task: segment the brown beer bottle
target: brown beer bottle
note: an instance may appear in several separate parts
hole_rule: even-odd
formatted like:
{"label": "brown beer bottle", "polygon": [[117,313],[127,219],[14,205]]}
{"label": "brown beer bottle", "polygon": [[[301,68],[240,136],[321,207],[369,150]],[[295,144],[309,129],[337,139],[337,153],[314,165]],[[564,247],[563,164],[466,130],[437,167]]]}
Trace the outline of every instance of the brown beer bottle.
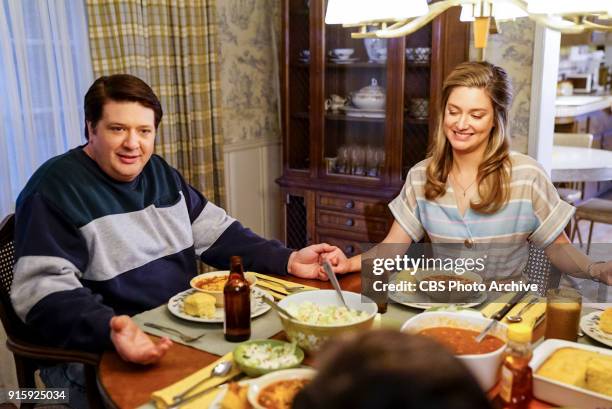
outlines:
{"label": "brown beer bottle", "polygon": [[249,339],[251,334],[250,287],[244,275],[241,256],[232,256],[230,259],[230,271],[228,279],[224,287],[224,310],[225,314],[224,323],[224,333],[226,341],[235,342],[241,342]]}

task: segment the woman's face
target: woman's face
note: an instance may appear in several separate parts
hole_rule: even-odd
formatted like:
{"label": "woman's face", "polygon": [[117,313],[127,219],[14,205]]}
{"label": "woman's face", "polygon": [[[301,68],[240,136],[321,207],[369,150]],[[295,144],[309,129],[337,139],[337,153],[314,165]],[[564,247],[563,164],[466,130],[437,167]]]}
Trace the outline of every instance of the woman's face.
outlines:
{"label": "woman's face", "polygon": [[443,127],[444,133],[455,152],[464,153],[468,153],[480,150],[484,152],[494,124],[494,111],[491,99],[482,88],[468,87],[455,87],[451,92],[446,105],[444,114]]}

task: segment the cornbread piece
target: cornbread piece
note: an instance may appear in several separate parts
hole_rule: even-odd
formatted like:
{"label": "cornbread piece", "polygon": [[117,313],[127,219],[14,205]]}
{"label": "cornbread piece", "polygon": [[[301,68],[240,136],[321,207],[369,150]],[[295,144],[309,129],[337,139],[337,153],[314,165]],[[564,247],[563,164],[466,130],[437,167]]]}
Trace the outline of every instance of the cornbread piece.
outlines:
{"label": "cornbread piece", "polygon": [[587,389],[612,397],[612,359],[605,360],[594,358],[589,361],[587,365],[586,380],[586,385]]}
{"label": "cornbread piece", "polygon": [[193,316],[200,317],[211,318],[214,316],[216,308],[215,307],[215,298],[211,295],[204,293],[199,292],[195,292],[184,299],[183,309],[185,313]]}
{"label": "cornbread piece", "polygon": [[599,327],[603,332],[612,334],[612,307],[608,308],[601,314],[599,323]]}
{"label": "cornbread piece", "polygon": [[251,407],[248,401],[247,397],[248,387],[242,386],[235,382],[231,382],[228,386],[227,391],[223,398],[221,402],[221,409],[250,409]]}
{"label": "cornbread piece", "polygon": [[585,376],[587,363],[590,352],[574,348],[567,347],[559,349],[549,356],[547,360],[537,369],[537,374],[550,379],[576,386],[585,388],[586,384]]}
{"label": "cornbread piece", "polygon": [[559,349],[549,356],[547,360],[539,367],[536,373],[549,379],[612,396],[612,356],[606,355],[596,352],[567,347]]}

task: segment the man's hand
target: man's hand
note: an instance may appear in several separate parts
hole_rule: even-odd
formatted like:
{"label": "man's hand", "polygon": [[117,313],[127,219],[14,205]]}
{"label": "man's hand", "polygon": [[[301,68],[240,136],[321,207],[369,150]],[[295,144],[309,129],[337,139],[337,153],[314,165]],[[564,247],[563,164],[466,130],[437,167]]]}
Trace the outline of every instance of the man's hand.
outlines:
{"label": "man's hand", "polygon": [[289,258],[288,265],[288,272],[293,275],[299,277],[304,278],[324,280],[328,279],[321,267],[321,263],[325,254],[333,252],[339,249],[326,243],[322,243],[320,244],[312,245],[292,253]]}
{"label": "man's hand", "polygon": [[156,345],[150,337],[143,332],[130,317],[126,315],[112,317],[110,322],[111,332],[111,339],[118,353],[123,360],[140,364],[151,364],[160,360],[172,344],[172,341],[166,337],[162,338]]}
{"label": "man's hand", "polygon": [[346,256],[338,247],[334,251],[328,252],[323,255],[323,259],[328,261],[332,267],[333,272],[337,274],[342,274],[347,273],[352,271],[350,260]]}

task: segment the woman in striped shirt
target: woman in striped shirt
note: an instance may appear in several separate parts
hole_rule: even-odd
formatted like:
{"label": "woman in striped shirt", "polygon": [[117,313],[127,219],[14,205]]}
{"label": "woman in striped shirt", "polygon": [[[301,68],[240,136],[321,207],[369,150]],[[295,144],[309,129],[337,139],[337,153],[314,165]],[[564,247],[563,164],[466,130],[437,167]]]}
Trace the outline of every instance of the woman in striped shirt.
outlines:
{"label": "woman in striped shirt", "polygon": [[[409,170],[403,190],[389,205],[395,220],[383,243],[408,244],[420,241],[427,232],[432,244],[455,243],[451,252],[461,254],[462,250],[474,249],[495,254],[487,266],[487,271],[495,270],[496,278],[515,278],[520,275],[526,260],[522,251],[517,251],[528,242],[545,249],[552,262],[564,272],[584,278],[588,277],[612,283],[612,276],[609,272],[612,263],[596,264],[570,245],[564,230],[576,209],[562,200],[543,169],[532,157],[509,151],[507,130],[508,116],[512,98],[511,82],[503,69],[486,62],[466,62],[457,66],[444,81],[435,136],[428,157]],[[361,270],[361,255],[348,259],[341,253],[331,259],[337,273]]]}

